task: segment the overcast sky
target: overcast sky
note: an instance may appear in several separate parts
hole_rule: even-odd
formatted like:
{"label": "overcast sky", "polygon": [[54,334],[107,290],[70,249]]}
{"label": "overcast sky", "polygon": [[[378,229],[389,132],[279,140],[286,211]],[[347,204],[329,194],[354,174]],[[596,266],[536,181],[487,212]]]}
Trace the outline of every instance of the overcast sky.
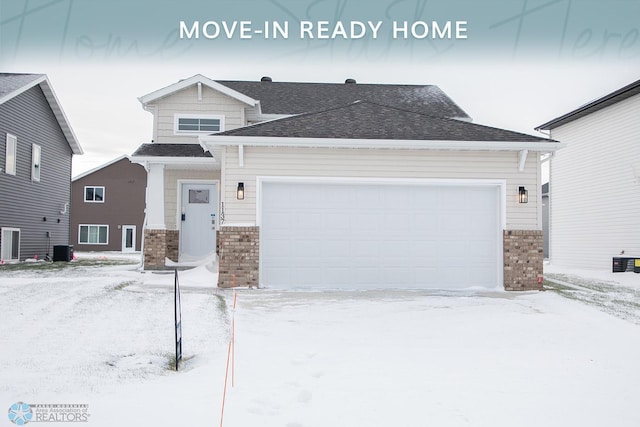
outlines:
{"label": "overcast sky", "polygon": [[[213,79],[257,80],[268,75],[275,81],[341,82],[350,77],[361,83],[433,84],[439,86],[478,123],[533,134],[536,126],[640,78],[640,0],[619,0],[612,2],[557,0],[529,0],[464,2],[460,0],[374,0],[366,3],[372,10],[364,10],[356,0],[299,1],[264,1],[186,0],[182,3],[171,0],[126,2],[94,0],[89,2],[31,0],[20,4],[0,2],[0,71],[46,73],[86,154],[74,157],[73,172],[74,176],[123,154],[131,154],[139,144],[151,141],[153,116],[141,108],[138,97],[198,73]],[[188,41],[176,39],[176,6],[199,6],[183,17],[205,20],[276,19],[294,23],[319,16],[332,22],[376,18],[389,27],[393,19],[465,19],[469,27],[467,40],[392,40],[386,32],[376,40],[326,41],[292,40],[212,40]],[[227,6],[214,15],[206,10],[213,5]],[[152,4],[159,9],[152,15],[148,13]]]}

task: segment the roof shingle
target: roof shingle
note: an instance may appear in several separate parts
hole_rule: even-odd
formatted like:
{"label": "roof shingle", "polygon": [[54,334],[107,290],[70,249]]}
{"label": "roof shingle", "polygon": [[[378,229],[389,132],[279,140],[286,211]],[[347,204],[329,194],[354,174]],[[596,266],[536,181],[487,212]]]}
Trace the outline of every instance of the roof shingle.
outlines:
{"label": "roof shingle", "polygon": [[211,135],[212,137],[236,136],[294,138],[366,139],[403,140],[476,141],[538,142],[551,140],[526,134],[480,125],[458,120],[430,116],[366,101],[361,101],[317,112],[303,114],[274,120]]}
{"label": "roof shingle", "polygon": [[43,74],[22,74],[4,73],[0,73],[0,99],[2,99],[6,96],[42,77],[43,77]]}
{"label": "roof shingle", "polygon": [[212,156],[210,152],[206,152],[200,144],[184,144],[162,143],[145,143],[138,147],[132,156],[143,157],[182,157],[205,158],[211,158]]}
{"label": "roof shingle", "polygon": [[432,85],[398,85],[392,84],[324,83],[274,82],[264,82],[216,80],[216,82],[259,101],[263,114],[298,114],[341,106],[361,100],[375,102],[407,110],[439,117],[470,119],[468,115],[443,92],[439,87]]}

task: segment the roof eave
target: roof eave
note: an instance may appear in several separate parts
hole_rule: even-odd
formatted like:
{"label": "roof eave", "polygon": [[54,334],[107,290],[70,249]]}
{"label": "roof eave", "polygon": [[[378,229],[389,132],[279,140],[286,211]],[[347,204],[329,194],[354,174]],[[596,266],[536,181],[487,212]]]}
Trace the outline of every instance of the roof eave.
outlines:
{"label": "roof eave", "polygon": [[190,157],[168,156],[137,156],[133,155],[128,157],[132,163],[140,164],[151,163],[158,163],[176,165],[187,164],[192,165],[196,164],[207,165],[212,165],[217,163],[216,159],[212,157]]}
{"label": "roof eave", "polygon": [[0,98],[0,104],[1,104],[9,100],[38,85],[40,85],[50,107],[71,149],[73,154],[78,155],[83,154],[83,150],[78,141],[73,131],[57,97],[46,75],[41,75],[41,76]]}
{"label": "roof eave", "polygon": [[92,169],[82,173],[78,175],[72,179],[72,182],[74,182],[85,177],[103,169],[128,157],[127,155],[122,155],[105,163]]}
{"label": "roof eave", "polygon": [[535,128],[536,131],[545,130],[550,130],[585,116],[636,95],[640,94],[640,80],[639,80],[626,86],[588,103],[561,116],[555,118]]}
{"label": "roof eave", "polygon": [[554,152],[566,145],[553,140],[543,141],[458,141],[436,140],[354,139],[306,138],[262,137],[231,136],[200,136],[201,143],[209,147],[218,146],[234,146],[243,145],[261,147],[291,147],[336,148],[388,149],[452,150],[477,151],[514,151],[527,150],[541,152]]}
{"label": "roof eave", "polygon": [[258,101],[224,85],[208,78],[200,74],[196,74],[196,75],[142,96],[138,98],[144,108],[150,103],[193,85],[198,83],[202,83],[212,89],[220,92],[250,106],[255,107]]}

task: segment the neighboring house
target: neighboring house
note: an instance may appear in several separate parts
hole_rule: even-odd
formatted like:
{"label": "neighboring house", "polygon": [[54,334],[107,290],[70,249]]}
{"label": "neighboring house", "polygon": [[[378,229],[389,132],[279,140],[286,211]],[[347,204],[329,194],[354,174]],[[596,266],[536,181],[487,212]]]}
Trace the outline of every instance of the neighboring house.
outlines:
{"label": "neighboring house", "polygon": [[72,187],[71,239],[75,251],[112,251],[133,252],[141,250],[145,203],[146,179],[146,172],[142,166],[130,162],[127,156],[121,156],[99,167],[73,178]]}
{"label": "neighboring house", "polygon": [[0,259],[5,262],[23,260],[28,258],[53,256],[53,245],[69,245],[69,223],[72,156],[83,152],[75,136],[46,76],[41,74],[18,74],[0,73]]}
{"label": "neighboring house", "polygon": [[247,286],[322,288],[469,288],[541,289],[542,266],[541,154],[559,149],[558,142],[529,135],[473,124],[467,114],[435,86],[359,84],[349,78],[344,84],[310,83],[277,83],[266,77],[259,81],[215,81],[198,74],[139,98],[144,109],[154,114],[153,143],[141,145],[130,159],[144,165],[148,172],[144,264],[147,269],[164,268],[165,257],[177,261],[207,255],[218,245],[220,287]]}
{"label": "neighboring house", "polygon": [[549,214],[550,210],[549,199],[549,184],[548,182],[542,185],[542,202],[543,234],[543,252],[544,258],[549,258]]}
{"label": "neighboring house", "polygon": [[604,269],[610,269],[613,257],[621,256],[640,257],[640,80],[639,80],[539,126],[539,130],[548,130],[553,138],[561,141],[567,146],[551,158],[550,170],[551,186],[550,260],[555,265]]}

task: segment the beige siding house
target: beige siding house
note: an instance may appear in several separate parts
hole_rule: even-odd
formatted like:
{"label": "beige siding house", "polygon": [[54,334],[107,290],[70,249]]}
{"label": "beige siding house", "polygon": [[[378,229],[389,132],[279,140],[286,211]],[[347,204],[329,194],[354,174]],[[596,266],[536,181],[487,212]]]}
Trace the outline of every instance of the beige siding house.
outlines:
{"label": "beige siding house", "polygon": [[540,155],[556,151],[561,144],[549,139],[478,125],[436,86],[359,84],[349,79],[343,84],[315,83],[279,83],[266,78],[256,82],[216,81],[197,75],[139,98],[144,108],[154,114],[154,143],[141,145],[131,158],[146,167],[148,175],[144,262],[146,269],[163,268],[167,259],[178,262],[218,254],[220,287],[251,286],[282,288],[436,288],[440,289],[501,288],[512,290],[540,289],[542,269],[542,228]]}
{"label": "beige siding house", "polygon": [[640,127],[640,80],[541,125],[539,129],[550,131],[550,136],[566,144],[566,148],[553,155],[551,162],[550,233],[550,260],[555,265],[603,269],[611,269],[613,257],[640,257]]}

